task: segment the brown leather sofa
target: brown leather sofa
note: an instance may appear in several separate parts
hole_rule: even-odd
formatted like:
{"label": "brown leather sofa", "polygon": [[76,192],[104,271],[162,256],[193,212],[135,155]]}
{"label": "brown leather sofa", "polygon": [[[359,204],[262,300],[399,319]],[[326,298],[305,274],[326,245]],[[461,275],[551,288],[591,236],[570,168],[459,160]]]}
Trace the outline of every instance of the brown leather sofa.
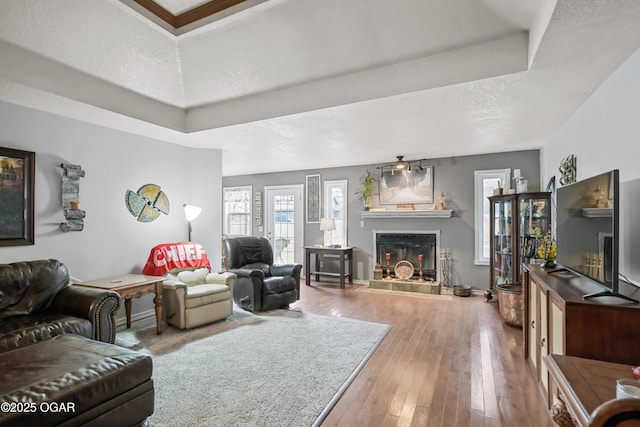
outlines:
{"label": "brown leather sofa", "polygon": [[120,303],[120,296],[116,293],[70,285],[70,279],[67,267],[58,260],[38,260],[8,264],[0,264],[0,351],[16,348],[66,333],[75,333],[100,341],[112,343],[115,341],[115,315]]}
{"label": "brown leather sofa", "polygon": [[115,339],[115,314],[120,304],[120,296],[114,292],[71,286],[67,268],[58,260],[38,260],[0,265],[0,426],[36,425],[41,426],[65,425],[124,426],[142,424],[153,413],[154,393],[152,378],[152,361],[150,356],[111,344]]}

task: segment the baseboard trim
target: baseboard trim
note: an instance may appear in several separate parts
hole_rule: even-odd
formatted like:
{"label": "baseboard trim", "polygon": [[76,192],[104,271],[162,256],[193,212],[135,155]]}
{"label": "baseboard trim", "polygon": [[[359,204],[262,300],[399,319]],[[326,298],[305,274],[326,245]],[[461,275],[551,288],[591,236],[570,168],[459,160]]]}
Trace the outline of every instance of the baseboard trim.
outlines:
{"label": "baseboard trim", "polygon": [[[153,316],[155,316],[155,309],[151,309],[145,311],[133,314],[132,313],[131,320],[132,322],[144,319]],[[123,317],[119,317],[116,322],[116,327],[126,326],[126,318],[124,315]]]}

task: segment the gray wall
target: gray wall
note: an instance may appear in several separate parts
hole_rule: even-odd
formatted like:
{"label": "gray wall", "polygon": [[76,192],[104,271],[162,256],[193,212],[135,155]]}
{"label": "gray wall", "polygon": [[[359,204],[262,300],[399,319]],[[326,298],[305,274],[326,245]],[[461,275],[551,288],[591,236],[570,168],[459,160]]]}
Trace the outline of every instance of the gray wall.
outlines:
{"label": "gray wall", "polygon": [[555,176],[558,183],[559,167],[563,158],[572,154],[577,157],[577,179],[581,180],[614,169],[620,169],[620,272],[640,286],[640,222],[638,214],[638,200],[640,200],[640,169],[637,162],[640,157],[640,145],[637,140],[640,133],[640,121],[637,116],[640,109],[640,50],[638,50],[613,73],[548,141],[541,151],[542,182],[546,182],[550,177]]}
{"label": "gray wall", "polygon": [[[304,184],[306,174],[321,174],[321,181],[344,179],[348,179],[348,240],[350,245],[356,247],[354,254],[355,280],[367,280],[372,276],[373,266],[373,231],[398,229],[407,230],[441,230],[441,247],[453,249],[454,265],[454,284],[469,284],[477,288],[486,289],[489,283],[489,267],[474,265],[474,171],[505,168],[520,169],[523,177],[529,181],[529,191],[539,191],[539,150],[436,159],[425,162],[434,166],[434,197],[436,201],[442,191],[447,197],[447,208],[454,211],[452,218],[406,219],[367,219],[361,228],[361,217],[362,203],[355,193],[359,188],[359,179],[367,169],[377,173],[377,165],[371,165],[228,177],[223,177],[223,186],[253,185],[253,191],[264,191],[264,186],[292,184]],[[305,224],[305,245],[322,244],[322,234],[318,224]],[[254,235],[262,235],[254,224]],[[378,202],[377,192],[372,202],[375,206]],[[431,207],[417,206],[418,210]]]}
{"label": "gray wall", "polygon": [[[221,212],[221,152],[217,150],[200,150],[184,147],[81,122],[6,103],[0,101],[0,146],[36,152],[35,205],[35,245],[26,246],[0,247],[0,263],[6,263],[31,259],[56,258],[66,264],[72,276],[82,280],[94,279],[129,273],[140,273],[152,247],[159,243],[187,240],[187,224],[182,208],[182,203],[190,203],[203,208],[201,216],[193,222],[193,239],[202,242],[217,270],[220,264]],[[58,226],[65,221],[61,204],[61,163],[79,164],[86,172],[86,176],[80,179],[80,207],[86,211],[84,231],[63,233]],[[128,211],[125,205],[125,192],[129,189],[136,192],[140,186],[150,183],[160,185],[171,203],[169,215],[162,215],[151,223],[139,223]],[[133,304],[134,312],[150,309],[152,305],[150,295]]]}

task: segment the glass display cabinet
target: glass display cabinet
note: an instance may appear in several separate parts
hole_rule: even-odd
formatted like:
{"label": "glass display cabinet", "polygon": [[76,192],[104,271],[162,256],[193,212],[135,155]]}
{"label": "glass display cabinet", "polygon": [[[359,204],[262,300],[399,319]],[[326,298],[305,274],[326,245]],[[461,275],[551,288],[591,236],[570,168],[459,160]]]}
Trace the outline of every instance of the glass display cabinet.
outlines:
{"label": "glass display cabinet", "polygon": [[501,285],[520,284],[521,262],[529,263],[537,261],[537,249],[538,243],[551,227],[551,205],[549,192],[530,192],[489,197],[490,207],[490,285],[485,296],[487,300],[491,299],[496,287]]}

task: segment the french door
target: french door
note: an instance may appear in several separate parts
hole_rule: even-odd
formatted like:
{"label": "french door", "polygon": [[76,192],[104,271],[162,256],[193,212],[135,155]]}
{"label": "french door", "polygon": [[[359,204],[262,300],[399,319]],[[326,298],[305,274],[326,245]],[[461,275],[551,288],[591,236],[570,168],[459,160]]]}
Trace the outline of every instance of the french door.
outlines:
{"label": "french door", "polygon": [[274,251],[274,263],[303,263],[303,246],[304,242],[303,233],[304,228],[303,201],[303,184],[298,185],[265,186],[265,235],[270,241]]}

